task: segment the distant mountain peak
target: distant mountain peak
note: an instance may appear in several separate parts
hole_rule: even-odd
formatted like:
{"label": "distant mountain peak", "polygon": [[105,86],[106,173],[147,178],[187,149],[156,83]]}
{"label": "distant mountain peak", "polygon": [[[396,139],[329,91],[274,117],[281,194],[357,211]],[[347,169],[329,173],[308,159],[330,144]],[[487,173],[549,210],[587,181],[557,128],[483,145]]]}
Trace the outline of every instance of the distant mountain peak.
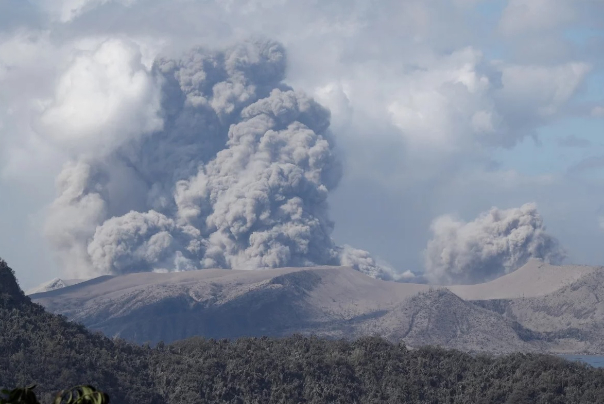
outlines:
{"label": "distant mountain peak", "polygon": [[64,288],[70,286],[75,285],[86,280],[83,279],[67,279],[55,278],[51,280],[35,287],[26,291],[25,294],[29,296],[34,294],[48,292]]}

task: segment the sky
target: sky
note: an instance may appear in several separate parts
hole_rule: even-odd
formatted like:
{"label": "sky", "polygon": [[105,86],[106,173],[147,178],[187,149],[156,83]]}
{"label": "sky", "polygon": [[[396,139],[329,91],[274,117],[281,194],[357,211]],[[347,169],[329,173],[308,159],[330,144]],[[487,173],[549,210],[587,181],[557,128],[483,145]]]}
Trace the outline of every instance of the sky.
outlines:
{"label": "sky", "polygon": [[[0,255],[14,268],[23,287],[28,288],[52,278],[123,272],[138,266],[166,270],[207,266],[244,267],[243,261],[259,266],[319,263],[350,264],[375,275],[379,266],[395,278],[417,276],[436,282],[479,281],[513,270],[531,256],[575,264],[604,265],[604,24],[603,0],[329,0],[315,1],[271,0],[2,0],[0,4],[0,224]],[[169,74],[157,67],[163,59],[180,65],[192,47],[203,47],[200,58],[212,53],[252,60],[249,68],[230,67],[227,61],[208,101],[225,129],[255,124],[249,108],[255,101],[293,102],[288,117],[303,124],[314,145],[326,144],[320,165],[302,167],[307,182],[302,200],[309,250],[282,252],[284,230],[265,218],[263,230],[272,255],[249,250],[254,242],[233,237],[233,222],[221,227],[220,211],[228,219],[242,200],[219,187],[226,181],[233,190],[254,187],[246,166],[224,175],[220,167],[233,167],[248,140],[233,140],[223,151],[224,139],[203,149],[192,170],[204,171],[210,180],[191,171],[183,175],[182,156],[176,153],[149,172],[169,171],[174,176],[140,192],[120,169],[126,160],[139,172],[137,163],[158,138],[178,139],[178,125],[170,127]],[[218,196],[209,199],[213,214],[198,223],[186,216],[177,195],[184,180],[187,188],[210,187]],[[83,180],[80,191],[84,197],[102,195],[97,212],[65,200],[77,182]],[[256,62],[267,54],[260,45],[268,42],[287,58]],[[285,85],[298,91],[290,97],[268,91]],[[193,253],[189,238],[200,240],[204,251]],[[137,220],[136,229],[124,236],[127,219]],[[166,194],[175,208],[156,208]],[[153,236],[140,242],[141,228],[152,228]],[[187,97],[205,96],[186,90],[182,78],[179,90]],[[323,106],[329,111],[329,130],[323,124]],[[261,157],[254,139],[252,159]],[[280,148],[278,162],[291,157]],[[283,136],[288,136],[280,126],[268,126]],[[274,77],[253,68],[274,69]],[[223,99],[220,104],[218,89],[228,87]],[[186,80],[200,80],[194,71]],[[141,203],[139,195],[156,200]],[[189,75],[183,66],[177,77]]]}

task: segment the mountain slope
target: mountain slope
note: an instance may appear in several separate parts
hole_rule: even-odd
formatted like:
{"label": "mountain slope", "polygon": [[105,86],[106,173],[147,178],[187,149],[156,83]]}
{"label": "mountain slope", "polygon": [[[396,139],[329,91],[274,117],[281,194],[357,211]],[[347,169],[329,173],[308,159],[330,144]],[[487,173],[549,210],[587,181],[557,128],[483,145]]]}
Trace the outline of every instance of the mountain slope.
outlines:
{"label": "mountain slope", "polygon": [[[539,296],[588,278],[599,271],[589,267],[555,267],[533,260],[516,272],[485,284],[449,287],[436,290],[427,285],[399,283],[377,280],[345,267],[286,268],[255,271],[209,270],[162,274],[144,273],[99,278],[50,292],[32,295],[32,299],[53,312],[62,314],[95,330],[137,342],[168,342],[195,336],[218,338],[233,338],[247,336],[284,336],[296,333],[320,335],[333,338],[351,338],[366,335],[379,335],[394,341],[402,340],[412,346],[432,344],[472,351],[500,352],[554,350],[561,348],[551,339],[546,341],[519,317],[506,316],[481,302],[475,303],[467,298],[530,295]],[[583,345],[577,345],[577,351],[582,350]],[[524,284],[530,281],[534,283],[528,287]]]}
{"label": "mountain slope", "polygon": [[447,286],[451,291],[466,300],[482,300],[527,298],[547,295],[563,288],[603,268],[575,265],[558,266],[547,264],[537,259],[532,259],[522,267],[510,273],[486,283],[473,285],[461,285]]}
{"label": "mountain slope", "polygon": [[390,324],[390,331],[384,334],[391,340],[402,340],[413,346],[426,345],[438,345],[467,351],[498,352],[504,352],[542,350],[543,346],[537,341],[526,342],[520,337],[517,331],[518,325],[492,311],[486,310],[460,298],[447,289],[440,289],[418,295],[399,305],[396,309],[389,312],[383,319],[379,328],[387,330],[386,324]]}
{"label": "mountain slope", "polygon": [[334,321],[347,321],[357,317],[388,310],[405,298],[429,287],[422,285],[399,284],[372,279],[349,268],[329,267],[289,268],[260,271],[208,270],[163,274],[149,273],[133,274],[117,277],[98,278],[78,285],[42,294],[32,295],[32,299],[53,312],[62,314],[93,329],[100,330],[106,334],[142,342],[171,341],[197,335],[216,338],[265,335],[280,336],[297,332],[312,331],[319,332],[326,327],[331,327]]}
{"label": "mountain slope", "polygon": [[68,322],[63,318],[47,313],[41,306],[34,304],[24,294],[19,287],[12,271],[4,261],[0,261],[0,386],[21,386],[33,384],[39,385],[42,396],[47,402],[51,393],[74,385],[89,383],[101,386],[114,398],[114,402],[135,403],[160,403],[159,395],[155,393],[148,366],[143,349],[126,344],[119,346],[102,336],[90,334],[84,327]]}
{"label": "mountain slope", "polygon": [[30,295],[38,293],[42,293],[52,291],[83,282],[85,280],[79,279],[65,279],[55,278],[50,281],[44,283],[38,286],[33,288],[26,291],[25,292],[26,295]]}
{"label": "mountain slope", "polygon": [[604,270],[600,269],[593,272],[571,284],[545,296],[519,299],[505,299],[490,301],[476,302],[483,307],[498,312],[508,319],[518,322],[528,329],[534,331],[532,338],[538,338],[548,340],[552,350],[559,352],[570,352],[579,350],[585,352],[604,353]]}

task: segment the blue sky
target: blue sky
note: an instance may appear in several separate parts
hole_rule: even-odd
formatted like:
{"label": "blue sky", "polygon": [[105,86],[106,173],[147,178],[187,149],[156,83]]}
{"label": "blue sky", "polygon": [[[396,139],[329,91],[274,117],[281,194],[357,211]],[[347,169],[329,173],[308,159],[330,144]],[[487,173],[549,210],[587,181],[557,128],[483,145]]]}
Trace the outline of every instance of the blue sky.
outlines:
{"label": "blue sky", "polygon": [[[604,229],[600,224],[604,214],[604,32],[604,1],[580,0],[463,0],[345,1],[241,0],[217,1],[175,0],[13,0],[0,3],[0,166],[0,225],[11,230],[0,233],[0,255],[14,267],[25,288],[59,276],[79,276],[57,249],[56,234],[49,230],[50,212],[60,197],[54,185],[65,163],[84,158],[100,158],[102,146],[151,128],[111,111],[95,122],[97,114],[82,105],[120,105],[146,117],[153,86],[144,80],[127,91],[122,91],[128,77],[148,75],[155,57],[176,54],[196,45],[220,49],[254,36],[281,42],[288,53],[286,83],[312,96],[331,111],[331,127],[344,168],[340,185],[329,194],[330,216],[336,226],[332,236],[338,245],[348,244],[367,251],[400,274],[408,271],[443,276],[465,270],[461,263],[434,264],[430,246],[455,250],[462,258],[475,240],[493,238],[492,245],[510,243],[479,218],[494,207],[504,211],[535,202],[538,210],[525,213],[566,249],[568,262],[604,265]],[[110,49],[117,65],[129,67],[120,70],[102,61],[102,49]],[[456,236],[445,240],[444,216],[458,228]],[[48,123],[53,111],[71,111],[68,119]],[[509,251],[496,256],[509,261]],[[94,221],[86,234],[101,225]],[[69,83],[80,83],[75,91]]]}

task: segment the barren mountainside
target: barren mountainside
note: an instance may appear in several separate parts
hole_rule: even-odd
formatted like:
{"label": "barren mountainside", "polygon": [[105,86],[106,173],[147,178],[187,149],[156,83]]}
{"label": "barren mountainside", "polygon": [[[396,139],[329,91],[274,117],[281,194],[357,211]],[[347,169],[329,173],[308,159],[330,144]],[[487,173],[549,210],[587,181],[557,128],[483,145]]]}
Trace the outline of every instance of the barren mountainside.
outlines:
{"label": "barren mountainside", "polygon": [[504,352],[520,351],[579,352],[604,352],[601,335],[604,324],[604,307],[598,302],[604,271],[600,268],[581,266],[556,267],[534,260],[517,271],[485,284],[442,287],[377,280],[346,267],[287,268],[256,271],[210,270],[170,273],[139,273],[113,277],[106,276],[30,297],[52,312],[62,314],[94,330],[138,342],[169,342],[193,336],[228,338],[251,336],[284,336],[300,333],[339,338],[352,338],[369,335],[379,335],[394,341],[402,340],[411,346],[431,344],[471,351]]}
{"label": "barren mountainside", "polygon": [[38,293],[42,293],[59,289],[79,283],[85,280],[77,279],[65,279],[55,278],[50,281],[44,283],[34,288],[25,291],[25,295],[30,295]]}

